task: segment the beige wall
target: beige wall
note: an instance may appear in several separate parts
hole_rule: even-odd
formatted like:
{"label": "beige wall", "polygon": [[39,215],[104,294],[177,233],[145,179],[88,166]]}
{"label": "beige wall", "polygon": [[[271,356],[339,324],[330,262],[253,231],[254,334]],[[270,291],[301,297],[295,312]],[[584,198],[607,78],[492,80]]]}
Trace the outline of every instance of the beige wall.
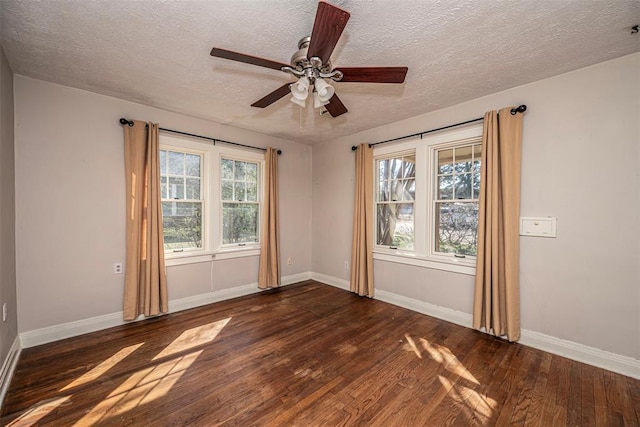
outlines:
{"label": "beige wall", "polygon": [[[349,280],[343,265],[350,257],[354,161],[351,145],[394,138],[482,116],[486,110],[524,103],[529,107],[524,119],[521,214],[525,216],[558,216],[558,237],[554,239],[521,237],[521,284],[522,326],[526,329],[640,359],[640,168],[640,54],[635,54],[495,94],[455,106],[315,146],[313,152],[313,272]],[[472,311],[473,277],[375,260],[375,288],[468,313]]]}
{"label": "beige wall", "polygon": [[15,184],[14,153],[14,108],[13,85],[13,74],[2,48],[0,46],[0,314],[3,302],[7,304],[7,312],[8,316],[6,322],[2,322],[0,316],[0,367],[7,356],[13,342],[17,335],[16,271],[15,244]]}
{"label": "beige wall", "polygon": [[[120,117],[158,122],[164,127],[262,147],[270,145],[284,150],[280,159],[281,247],[283,260],[290,256],[294,259],[293,265],[282,264],[282,276],[311,271],[311,148],[305,145],[92,93],[15,75],[16,117],[16,236],[19,330],[23,332],[121,311],[123,275],[113,275],[113,263],[125,260],[124,182],[122,129],[118,122]],[[237,259],[168,267],[170,301],[257,282],[257,257]]]}

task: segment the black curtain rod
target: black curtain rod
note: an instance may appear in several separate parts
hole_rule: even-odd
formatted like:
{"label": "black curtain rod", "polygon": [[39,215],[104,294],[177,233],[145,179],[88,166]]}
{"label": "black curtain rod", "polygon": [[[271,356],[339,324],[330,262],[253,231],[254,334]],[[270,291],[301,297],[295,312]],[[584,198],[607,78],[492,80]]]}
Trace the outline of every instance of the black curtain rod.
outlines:
{"label": "black curtain rod", "polygon": [[[212,141],[215,144],[217,142],[248,148],[264,151],[267,150],[264,148],[247,145],[233,142],[205,136],[169,129],[160,127],[159,130],[172,133],[203,139]],[[131,127],[134,125],[134,122],[130,120],[124,118],[120,118],[119,123],[122,125],[127,125]],[[280,149],[276,151],[279,155],[283,153]]]}
{"label": "black curtain rod", "polygon": [[[381,144],[392,142],[417,136],[423,137],[422,135],[439,131],[468,124],[475,122],[484,120],[484,116],[479,118],[473,119],[458,123],[442,127],[421,132],[391,139],[369,144],[369,147],[372,147],[376,145]],[[511,109],[510,113],[513,115],[526,111],[527,106],[523,104]],[[351,146],[352,151],[357,150],[358,146]]]}

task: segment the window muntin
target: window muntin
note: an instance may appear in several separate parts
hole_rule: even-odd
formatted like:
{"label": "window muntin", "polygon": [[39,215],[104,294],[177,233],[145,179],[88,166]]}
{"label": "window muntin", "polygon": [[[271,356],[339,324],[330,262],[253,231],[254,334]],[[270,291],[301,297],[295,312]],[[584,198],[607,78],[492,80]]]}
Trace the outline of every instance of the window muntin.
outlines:
{"label": "window muntin", "polygon": [[204,158],[203,153],[197,153],[173,149],[160,149],[160,165],[161,197],[163,220],[164,250],[171,252],[181,252],[187,250],[197,250],[203,248],[203,229],[202,225],[203,211],[202,186],[203,178],[202,173]]}
{"label": "window muntin", "polygon": [[433,221],[434,233],[433,250],[435,254],[452,254],[458,256],[475,256],[477,252],[477,240],[481,154],[481,141],[472,143],[466,142],[460,144],[433,150],[434,156],[435,185],[433,203]]}
{"label": "window muntin", "polygon": [[415,153],[407,153],[402,155],[377,159],[375,163],[376,178],[376,245],[395,249],[414,250],[414,203],[416,187],[415,173],[416,165]]}
{"label": "window muntin", "polygon": [[259,243],[259,214],[260,210],[259,191],[259,163],[250,161],[236,159],[224,156],[220,163],[221,213],[222,221],[222,245],[242,245]]}

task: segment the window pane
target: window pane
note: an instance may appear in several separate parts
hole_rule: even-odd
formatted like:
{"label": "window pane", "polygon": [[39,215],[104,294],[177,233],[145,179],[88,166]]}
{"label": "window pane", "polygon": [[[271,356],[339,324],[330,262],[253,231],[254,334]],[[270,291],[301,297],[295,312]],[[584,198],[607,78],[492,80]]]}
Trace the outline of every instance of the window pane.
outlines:
{"label": "window pane", "polygon": [[466,174],[456,175],[455,178],[456,185],[455,192],[455,199],[467,199],[471,198],[472,178],[472,174],[468,173]]}
{"label": "window pane", "polygon": [[223,244],[252,243],[258,241],[258,204],[250,203],[223,203]]}
{"label": "window pane", "polygon": [[449,174],[453,173],[453,167],[452,163],[453,159],[453,149],[447,150],[442,150],[438,152],[438,174]]}
{"label": "window pane", "polygon": [[227,200],[232,201],[233,199],[233,181],[223,181],[221,186],[222,190],[222,200]]}
{"label": "window pane", "polygon": [[465,173],[471,171],[472,163],[472,146],[465,146],[467,147],[455,148],[455,169],[456,173]]}
{"label": "window pane", "polygon": [[390,178],[389,169],[389,160],[385,159],[383,160],[378,160],[377,163],[379,175],[379,181],[383,181]]}
{"label": "window pane", "polygon": [[403,158],[404,162],[404,166],[403,175],[404,178],[415,178],[415,155],[410,155],[412,156],[407,156]]}
{"label": "window pane", "polygon": [[186,199],[200,199],[200,178],[186,178]]}
{"label": "window pane", "polygon": [[478,202],[463,203],[455,202],[436,203],[435,228],[438,239],[436,243],[436,252],[449,253],[453,253],[463,255],[476,255],[477,249]]}
{"label": "window pane", "polygon": [[168,196],[167,189],[168,191],[167,184],[167,178],[166,176],[162,176],[160,177],[161,185],[161,198],[165,199],[169,197]]}
{"label": "window pane", "polygon": [[389,184],[391,192],[390,198],[391,196],[391,201],[400,201],[402,200],[403,188],[403,181],[401,180],[394,180],[390,182],[389,183]]}
{"label": "window pane", "polygon": [[254,163],[248,163],[247,162],[245,171],[246,173],[246,177],[247,181],[249,181],[253,182],[257,181],[257,167],[258,165]]}
{"label": "window pane", "polygon": [[413,215],[413,203],[393,203],[389,204],[379,204],[377,207],[377,245],[396,247],[402,249],[413,249],[414,228]]}
{"label": "window pane", "polygon": [[402,177],[402,165],[403,163],[401,159],[389,159],[389,179],[394,179]]}
{"label": "window pane", "polygon": [[480,184],[480,174],[478,173],[474,173],[473,176],[473,196],[474,200],[479,198]]}
{"label": "window pane", "polygon": [[235,170],[234,179],[237,180],[241,181],[245,179],[245,169],[246,163],[241,161],[235,161]]}
{"label": "window pane", "polygon": [[200,172],[201,156],[190,154],[186,154],[186,176],[200,177]]}
{"label": "window pane", "polygon": [[174,175],[184,175],[184,153],[180,153],[174,152],[169,151],[169,164],[168,173]]}
{"label": "window pane", "polygon": [[194,248],[202,248],[202,202],[189,202],[171,201],[169,202],[162,202],[164,245],[165,250],[170,250]]}
{"label": "window pane", "polygon": [[404,184],[403,193],[403,200],[411,200],[411,201],[415,199],[415,179],[411,179],[409,180],[405,180],[403,186]]}
{"label": "window pane", "polygon": [[245,183],[243,182],[235,182],[235,195],[234,200],[237,201],[245,201],[246,199],[246,194]]}
{"label": "window pane", "polygon": [[222,179],[233,179],[233,167],[234,161],[232,160],[226,159],[222,159],[221,164],[221,173]]}
{"label": "window pane", "polygon": [[383,181],[379,183],[378,194],[378,201],[389,201],[390,199],[390,194],[389,181]]}
{"label": "window pane", "polygon": [[167,154],[166,150],[160,150],[159,156],[160,166],[160,174],[162,175],[166,175],[166,162]]}
{"label": "window pane", "polygon": [[184,199],[184,180],[182,177],[178,178],[174,177],[169,177],[168,196],[169,199]]}
{"label": "window pane", "polygon": [[453,195],[453,176],[438,176],[438,199],[443,200],[448,199],[452,199]]}
{"label": "window pane", "polygon": [[257,201],[257,183],[255,182],[250,182],[248,183],[247,184],[247,200],[250,201]]}

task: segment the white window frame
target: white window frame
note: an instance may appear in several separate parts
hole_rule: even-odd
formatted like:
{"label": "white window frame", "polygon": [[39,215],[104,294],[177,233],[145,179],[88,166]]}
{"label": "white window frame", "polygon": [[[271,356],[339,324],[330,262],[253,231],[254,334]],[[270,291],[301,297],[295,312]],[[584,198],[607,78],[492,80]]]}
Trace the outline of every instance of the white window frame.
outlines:
{"label": "white window frame", "polygon": [[216,182],[217,190],[217,212],[219,220],[216,241],[218,244],[218,251],[234,251],[259,250],[261,244],[260,240],[262,231],[262,226],[261,222],[263,205],[264,171],[265,167],[264,154],[258,154],[221,147],[218,154],[217,168],[217,178],[221,180],[221,172],[220,167],[223,158],[230,160],[235,160],[254,163],[258,163],[258,170],[257,174],[258,180],[257,198],[258,204],[258,220],[257,235],[258,241],[249,243],[223,244],[223,219],[222,215],[223,203],[221,195],[221,182]]}
{"label": "white window frame", "polygon": [[[374,259],[460,273],[470,275],[475,275],[476,257],[468,256],[461,258],[456,257],[452,254],[435,253],[435,241],[436,235],[434,223],[435,204],[434,199],[437,184],[436,171],[436,151],[446,147],[452,147],[478,142],[482,137],[482,123],[464,127],[409,139],[399,143],[381,145],[374,148],[372,169],[377,173],[376,160],[404,154],[411,151],[415,151],[416,161],[416,190],[414,202],[414,247],[413,251],[394,249],[373,244]],[[374,196],[374,225],[377,220],[376,201]],[[374,176],[374,186],[378,178]]]}
{"label": "white window frame", "polygon": [[[374,186],[374,214],[377,219],[378,204],[383,204],[391,202],[389,201],[379,201],[379,173],[376,166],[377,162],[381,160],[404,158],[405,157],[415,155],[415,150],[413,149],[402,151],[395,151],[391,153],[385,153],[383,149],[379,154],[374,157],[374,169],[376,172]],[[416,228],[415,214],[416,202],[414,197],[414,201],[407,201],[403,200],[391,203],[404,204],[413,203],[414,211],[413,249],[399,248],[378,244],[377,225],[377,220],[374,221],[375,227],[374,231],[375,247],[381,250],[406,252],[411,253],[415,252]],[[415,183],[417,189],[417,179],[414,177]],[[417,160],[416,162],[416,175],[417,173]]]}
{"label": "white window frame", "polygon": [[165,251],[166,266],[170,266],[250,256],[259,256],[260,242],[242,245],[222,245],[222,209],[220,180],[221,174],[220,165],[222,157],[258,163],[258,201],[259,205],[258,232],[258,241],[260,237],[263,205],[265,158],[264,153],[247,149],[240,149],[233,147],[218,145],[191,137],[170,135],[161,133],[159,137],[160,149],[199,154],[203,156],[202,173],[202,187],[203,213],[202,236],[203,241],[202,248],[189,249],[182,252]]}

